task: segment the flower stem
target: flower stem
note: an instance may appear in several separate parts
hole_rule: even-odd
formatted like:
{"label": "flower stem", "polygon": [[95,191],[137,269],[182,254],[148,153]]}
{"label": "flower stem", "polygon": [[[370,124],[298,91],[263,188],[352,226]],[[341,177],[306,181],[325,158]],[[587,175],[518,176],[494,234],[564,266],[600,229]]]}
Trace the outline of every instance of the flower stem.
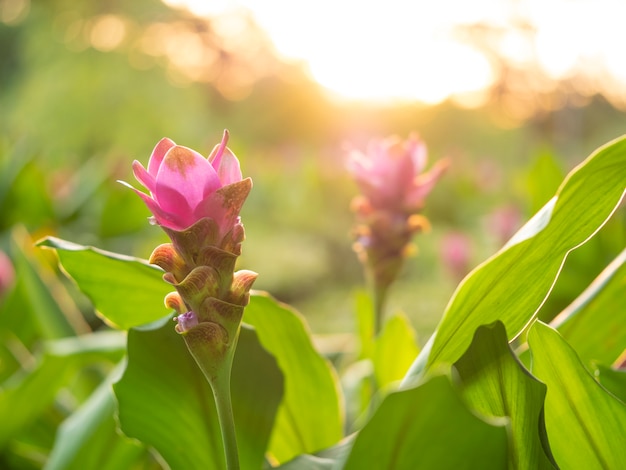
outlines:
{"label": "flower stem", "polygon": [[374,285],[373,288],[374,317],[374,337],[376,337],[380,334],[382,327],[383,323],[384,307],[386,298],[387,288],[380,288]]}
{"label": "flower stem", "polygon": [[222,435],[227,468],[229,470],[239,470],[239,460],[237,443],[230,388],[230,368],[228,368],[227,373],[222,373],[210,380],[210,384],[213,391],[218,417]]}
{"label": "flower stem", "polygon": [[231,394],[231,375],[234,353],[236,348],[238,332],[234,343],[229,345],[228,350],[223,354],[216,353],[210,342],[206,342],[206,336],[202,334],[194,335],[194,332],[202,333],[199,329],[206,327],[209,323],[201,323],[184,335],[185,341],[190,352],[211,387],[215,404],[221,431],[226,462],[226,469],[231,470],[236,470],[240,469]]}

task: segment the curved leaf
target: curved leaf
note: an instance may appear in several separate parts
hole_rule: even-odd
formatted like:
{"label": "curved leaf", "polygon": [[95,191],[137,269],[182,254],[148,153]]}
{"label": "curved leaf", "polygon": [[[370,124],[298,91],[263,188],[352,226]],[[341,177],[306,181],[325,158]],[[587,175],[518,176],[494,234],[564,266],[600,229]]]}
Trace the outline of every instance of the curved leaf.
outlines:
{"label": "curved leaf", "polygon": [[105,332],[75,337],[70,337],[47,342],[44,353],[33,370],[20,370],[3,383],[0,392],[0,414],[2,421],[0,428],[0,448],[22,429],[36,420],[41,413],[51,405],[60,389],[70,383],[78,368],[100,361],[111,362],[118,362],[124,354],[124,339],[122,334]]}
{"label": "curved leaf", "polygon": [[375,339],[374,348],[372,359],[377,387],[382,388],[394,382],[401,380],[407,371],[419,351],[416,340],[415,332],[408,318],[403,314],[394,314],[385,321],[383,328],[379,336]]}
{"label": "curved leaf", "polygon": [[277,302],[266,294],[251,295],[250,304],[245,308],[244,321],[254,326],[261,343],[276,359],[285,377],[285,396],[280,406],[270,444],[269,451],[280,462],[284,462],[299,454],[312,453],[330,446],[341,440],[343,429],[343,415],[340,401],[338,380],[329,363],[317,353],[312,344],[309,333],[301,316],[294,311]]}
{"label": "curved leaf", "polygon": [[557,329],[574,349],[586,365],[595,362],[610,364],[623,354],[626,346],[626,291],[626,248],[593,282],[581,295],[551,322],[551,326]]}
{"label": "curved leaf", "polygon": [[436,376],[419,386],[390,394],[385,398],[370,420],[358,434],[344,469],[435,469],[439,468],[460,469],[503,469],[507,467],[507,443],[506,420],[499,419],[490,424],[470,412],[462,402],[446,376]]}
{"label": "curved leaf", "polygon": [[113,415],[116,409],[116,403],[111,384],[114,377],[118,377],[121,370],[118,366],[81,407],[62,423],[58,430],[52,451],[44,466],[44,470],[81,470],[87,468],[96,468],[106,470],[115,470],[121,468],[131,468],[146,451],[144,446],[121,435],[117,431],[117,425]]}
{"label": "curved leaf", "polygon": [[596,376],[601,384],[623,402],[626,403],[626,370],[613,369],[602,365],[598,365]]}
{"label": "curved leaf", "polygon": [[[130,330],[128,341],[128,364],[123,376],[114,386],[119,405],[119,420],[124,433],[154,447],[174,470],[195,468],[212,469],[224,469],[225,463],[221,435],[211,388],[186,347],[183,340],[175,331],[169,317],[148,326]],[[260,347],[253,330],[242,328],[233,366],[231,386],[241,468],[261,468],[276,411],[282,395],[282,377],[273,358]]]}
{"label": "curved leaf", "polygon": [[161,318],[168,313],[163,301],[165,295],[174,289],[162,280],[162,270],[144,260],[73,243],[53,237],[48,237],[38,242],[38,246],[54,248],[65,271],[75,281],[78,286],[90,299],[105,321],[116,328],[125,329],[149,323]]}
{"label": "curved leaf", "polygon": [[543,412],[546,386],[531,376],[528,372],[517,360],[509,346],[505,329],[500,321],[491,326],[484,326],[477,329],[472,343],[467,352],[454,364],[460,379],[461,394],[467,404],[473,409],[486,416],[508,417],[510,421],[509,452],[508,456],[510,469],[530,469],[555,468],[547,440]]}
{"label": "curved leaf", "polygon": [[558,190],[557,195],[516,234],[505,247],[470,273],[458,287],[447,307],[445,314],[432,340],[414,364],[405,380],[419,376],[425,365],[430,367],[440,363],[454,363],[470,345],[474,331],[480,326],[499,320],[505,324],[510,339],[516,337],[533,318],[549,294],[568,253],[582,244],[595,234],[614,212],[624,195],[626,176],[626,138],[622,137],[600,148],[569,174]]}
{"label": "curved leaf", "polygon": [[600,468],[609,469],[626,468],[626,447],[624,443],[626,428],[626,405],[605,389],[589,374],[572,348],[566,343],[558,332],[542,322],[537,321],[530,330],[528,339],[532,356],[532,373],[548,386],[545,408],[546,426],[553,454],[558,464],[563,468]]}

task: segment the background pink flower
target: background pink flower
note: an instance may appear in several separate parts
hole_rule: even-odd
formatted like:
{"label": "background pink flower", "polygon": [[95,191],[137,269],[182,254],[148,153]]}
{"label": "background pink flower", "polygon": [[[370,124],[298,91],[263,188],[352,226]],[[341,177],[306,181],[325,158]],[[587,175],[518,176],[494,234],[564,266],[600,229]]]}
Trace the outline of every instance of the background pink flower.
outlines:
{"label": "background pink flower", "polygon": [[369,145],[365,153],[353,149],[348,156],[347,167],[357,183],[362,193],[374,208],[397,209],[408,212],[414,212],[423,206],[424,201],[447,166],[446,161],[438,162],[431,171],[424,173],[427,160],[427,152],[425,144],[413,133],[407,140],[403,141],[396,137],[373,141]]}

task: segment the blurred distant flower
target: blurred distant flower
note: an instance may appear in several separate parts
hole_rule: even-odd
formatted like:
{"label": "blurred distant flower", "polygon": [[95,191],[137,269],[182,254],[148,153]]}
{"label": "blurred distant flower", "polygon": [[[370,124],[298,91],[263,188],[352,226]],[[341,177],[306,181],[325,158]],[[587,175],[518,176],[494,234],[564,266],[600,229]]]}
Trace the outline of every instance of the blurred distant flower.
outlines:
{"label": "blurred distant flower", "polygon": [[232,229],[237,220],[242,206],[251,188],[250,178],[243,180],[238,160],[226,145],[229,133],[225,132],[221,143],[214,148],[208,159],[191,149],[177,145],[169,139],[163,138],[155,147],[149,160],[147,171],[138,160],[133,163],[134,174],[138,181],[149,191],[149,195],[135,189],[151,211],[157,224],[173,230],[184,230],[206,216],[216,221],[221,237]]}
{"label": "blurred distant flower", "polygon": [[426,145],[413,133],[405,142],[395,137],[371,142],[368,147],[366,154],[354,149],[349,153],[347,165],[369,206],[373,209],[393,210],[398,212],[412,214],[422,208],[425,198],[429,194],[447,166],[446,161],[438,162],[430,172],[424,172],[427,161],[427,154]]}
{"label": "blurred distant flower", "polygon": [[522,223],[521,211],[516,207],[512,205],[505,205],[497,208],[487,216],[486,221],[487,229],[489,233],[495,236],[496,240],[499,245],[504,245],[516,232],[520,227]]}
{"label": "blurred distant flower", "polygon": [[4,252],[0,250],[0,298],[2,298],[7,291],[11,289],[15,280],[15,273],[13,265],[9,257]]}
{"label": "blurred distant flower", "polygon": [[471,239],[466,235],[459,232],[452,232],[445,235],[442,239],[440,247],[441,257],[445,267],[452,275],[456,281],[460,281],[469,272],[471,255]]}
{"label": "blurred distant flower", "polygon": [[424,172],[427,161],[426,145],[415,135],[411,135],[405,142],[395,137],[371,142],[365,153],[355,150],[349,151],[347,167],[361,190],[361,195],[354,199],[352,206],[357,217],[354,248],[365,267],[375,292],[377,317],[379,317],[384,297],[389,286],[396,278],[409,249],[412,236],[428,226],[427,220],[419,214],[424,204],[426,196],[430,193],[447,166],[447,161],[439,161],[429,172]]}

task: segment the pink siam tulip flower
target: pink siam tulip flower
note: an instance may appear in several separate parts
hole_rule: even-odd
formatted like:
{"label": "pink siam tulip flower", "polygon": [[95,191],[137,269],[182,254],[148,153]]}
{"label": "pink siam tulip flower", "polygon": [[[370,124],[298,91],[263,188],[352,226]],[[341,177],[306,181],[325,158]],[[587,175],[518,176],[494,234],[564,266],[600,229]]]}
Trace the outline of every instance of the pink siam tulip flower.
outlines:
{"label": "pink siam tulip flower", "polygon": [[362,193],[353,200],[352,206],[357,218],[354,234],[355,239],[354,248],[364,266],[374,294],[376,318],[375,330],[379,332],[384,301],[388,289],[398,275],[404,260],[411,251],[411,239],[413,235],[429,227],[428,220],[419,213],[423,206],[426,197],[431,191],[447,166],[447,161],[440,161],[428,172],[424,172],[427,161],[426,148],[422,141],[415,135],[411,135],[405,142],[395,137],[371,142],[365,153],[353,149],[348,155],[347,166]]}
{"label": "pink siam tulip flower", "polygon": [[463,233],[459,232],[452,232],[447,234],[442,238],[440,248],[440,254],[444,265],[457,282],[463,279],[470,270],[471,252],[472,252],[471,239]]}
{"label": "pink siam tulip flower", "polygon": [[395,209],[403,212],[414,213],[422,207],[426,197],[431,191],[447,166],[445,161],[438,162],[430,172],[424,173],[427,160],[426,145],[413,133],[405,142],[396,137],[370,142],[366,154],[354,149],[349,153],[347,165],[358,185],[363,195],[374,209]]}
{"label": "pink siam tulip flower", "polygon": [[237,222],[242,205],[251,187],[250,178],[243,180],[238,160],[226,145],[228,140],[229,132],[225,131],[221,143],[215,147],[207,159],[194,150],[176,144],[168,138],[162,139],[155,147],[150,157],[147,169],[138,161],[133,162],[134,177],[149,191],[149,195],[133,188],[146,204],[154,216],[153,221],[165,228],[181,231],[186,229],[205,217],[213,219],[218,227],[221,238],[230,231]]}

